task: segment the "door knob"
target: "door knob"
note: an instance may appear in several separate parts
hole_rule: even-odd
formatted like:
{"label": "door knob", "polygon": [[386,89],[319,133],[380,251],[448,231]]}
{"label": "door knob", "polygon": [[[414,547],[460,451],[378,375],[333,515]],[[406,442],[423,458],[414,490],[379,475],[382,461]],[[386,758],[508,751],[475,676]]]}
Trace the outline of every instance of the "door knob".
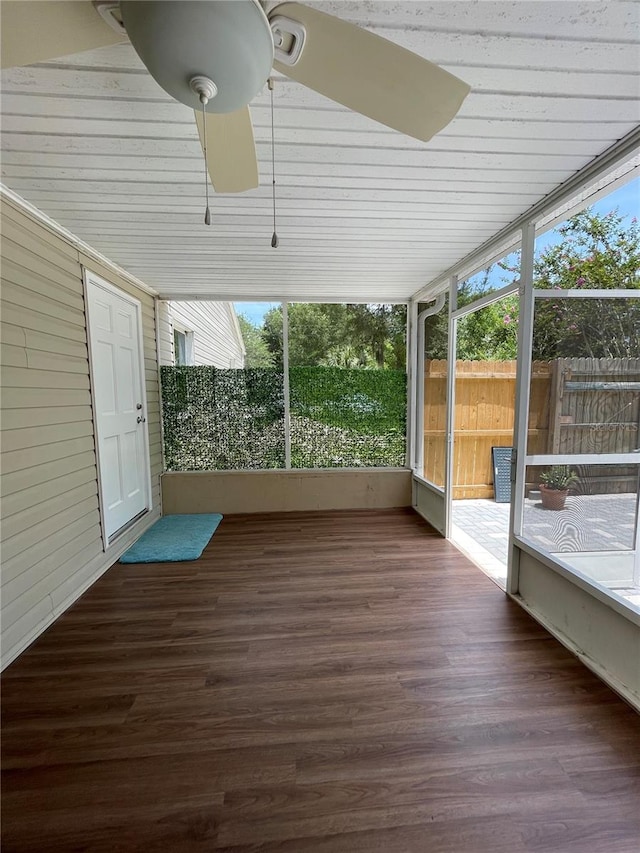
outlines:
{"label": "door knob", "polygon": [[138,424],[146,422],[146,418],[142,417],[143,416],[138,416],[137,418],[137,422]]}

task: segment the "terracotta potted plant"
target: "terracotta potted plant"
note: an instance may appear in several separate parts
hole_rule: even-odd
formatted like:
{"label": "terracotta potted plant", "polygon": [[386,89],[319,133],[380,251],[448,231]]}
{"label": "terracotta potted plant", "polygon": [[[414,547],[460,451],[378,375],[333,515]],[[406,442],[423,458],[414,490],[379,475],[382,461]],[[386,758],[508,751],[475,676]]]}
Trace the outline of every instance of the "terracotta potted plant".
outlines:
{"label": "terracotta potted plant", "polygon": [[568,465],[557,465],[551,467],[540,476],[540,490],[543,507],[553,510],[560,510],[564,508],[570,486],[579,480],[576,474]]}

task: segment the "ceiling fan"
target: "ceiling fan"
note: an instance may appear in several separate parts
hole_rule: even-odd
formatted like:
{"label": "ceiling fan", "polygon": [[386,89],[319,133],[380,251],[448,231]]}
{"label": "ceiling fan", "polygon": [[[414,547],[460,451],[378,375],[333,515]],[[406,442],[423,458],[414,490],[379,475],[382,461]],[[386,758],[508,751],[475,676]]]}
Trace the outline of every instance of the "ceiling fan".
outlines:
{"label": "ceiling fan", "polygon": [[294,2],[261,3],[256,0],[50,0],[4,0],[0,5],[2,20],[2,68],[31,64],[129,40],[154,79],[170,96],[194,109],[211,182],[217,192],[243,192],[259,185],[254,139],[248,104],[266,83],[273,67],[282,74],[351,109],[421,141],[428,141],[454,118],[471,87],[453,75],[400,46],[346,21]]}

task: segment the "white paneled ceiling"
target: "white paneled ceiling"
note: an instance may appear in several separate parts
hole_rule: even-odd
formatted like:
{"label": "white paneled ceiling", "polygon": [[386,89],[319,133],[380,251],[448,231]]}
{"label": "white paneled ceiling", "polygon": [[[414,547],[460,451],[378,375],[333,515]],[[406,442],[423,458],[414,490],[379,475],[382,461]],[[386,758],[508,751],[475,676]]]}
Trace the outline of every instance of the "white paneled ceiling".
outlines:
{"label": "white paneled ceiling", "polygon": [[203,225],[204,197],[202,155],[191,110],[171,100],[149,76],[129,44],[110,47],[2,73],[2,180],[6,185],[163,295],[206,295],[240,299],[256,297],[405,299],[482,243],[640,124],[640,6],[634,2],[526,2],[325,2],[308,4],[359,24],[430,59],[470,83],[472,90],[455,120],[429,143],[419,143],[355,114],[293,82],[276,77],[275,106],[279,249],[272,249],[270,115],[267,89],[251,103],[261,176],[260,188],[241,195],[213,197],[213,228]]}

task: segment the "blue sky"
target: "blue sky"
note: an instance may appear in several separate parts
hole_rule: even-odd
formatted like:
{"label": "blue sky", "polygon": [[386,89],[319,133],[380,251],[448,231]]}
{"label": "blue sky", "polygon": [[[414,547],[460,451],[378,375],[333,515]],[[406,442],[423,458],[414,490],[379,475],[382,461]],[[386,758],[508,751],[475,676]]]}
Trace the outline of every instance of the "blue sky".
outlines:
{"label": "blue sky", "polygon": [[[592,207],[597,213],[605,214],[618,207],[619,213],[629,218],[640,215],[640,178],[637,178],[596,202]],[[280,303],[274,302],[235,302],[236,313],[242,314],[254,325],[260,326],[267,311]],[[553,229],[538,237],[536,241],[536,253],[544,250],[547,246],[555,244],[561,240],[561,235]]]}
{"label": "blue sky", "polygon": [[[640,216],[640,178],[637,178],[596,202],[592,206],[593,210],[601,215],[606,214],[617,208],[620,215],[628,217],[627,221],[636,216]],[[562,238],[557,230],[553,229],[536,238],[536,253],[544,250],[547,246],[557,244]]]}

